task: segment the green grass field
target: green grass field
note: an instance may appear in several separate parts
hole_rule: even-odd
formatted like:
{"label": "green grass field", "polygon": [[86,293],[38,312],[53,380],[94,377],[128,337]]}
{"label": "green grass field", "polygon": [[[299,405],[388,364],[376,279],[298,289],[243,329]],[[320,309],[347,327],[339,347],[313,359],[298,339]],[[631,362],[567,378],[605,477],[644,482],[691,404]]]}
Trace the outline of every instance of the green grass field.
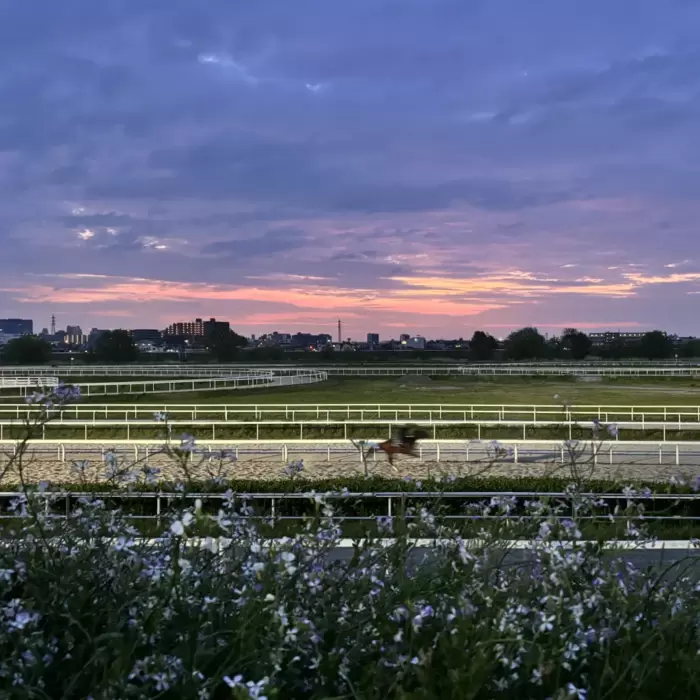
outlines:
{"label": "green grass field", "polygon": [[84,402],[105,403],[190,404],[195,403],[262,404],[348,404],[455,404],[557,404],[553,397],[556,393],[570,404],[633,406],[700,405],[700,381],[688,378],[663,378],[605,379],[600,382],[583,382],[570,378],[482,378],[451,376],[429,378],[418,377],[364,377],[360,378],[332,377],[323,383],[277,388],[187,392],[183,393],[85,397]]}

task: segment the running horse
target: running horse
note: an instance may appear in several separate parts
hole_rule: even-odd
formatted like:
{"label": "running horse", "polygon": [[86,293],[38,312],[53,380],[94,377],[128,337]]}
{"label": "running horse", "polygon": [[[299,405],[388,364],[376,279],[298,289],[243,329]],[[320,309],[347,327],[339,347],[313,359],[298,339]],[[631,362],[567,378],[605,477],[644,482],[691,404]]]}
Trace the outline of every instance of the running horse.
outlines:
{"label": "running horse", "polygon": [[387,454],[389,464],[395,469],[393,462],[394,455],[401,454],[416,457],[420,456],[416,453],[416,447],[417,441],[428,437],[428,433],[423,430],[419,430],[406,426],[396,428],[393,432],[391,439],[376,443],[369,443],[369,447],[366,452],[363,449],[363,443],[356,443],[353,439],[353,443],[361,452],[364,464],[368,456],[372,453],[378,451],[382,451]]}

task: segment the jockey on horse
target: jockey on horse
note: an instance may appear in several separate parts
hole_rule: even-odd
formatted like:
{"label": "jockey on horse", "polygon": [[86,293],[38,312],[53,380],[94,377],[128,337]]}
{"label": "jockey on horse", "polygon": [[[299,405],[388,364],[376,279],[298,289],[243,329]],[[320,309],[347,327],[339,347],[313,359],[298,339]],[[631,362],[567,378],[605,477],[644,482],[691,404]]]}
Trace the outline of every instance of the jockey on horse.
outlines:
{"label": "jockey on horse", "polygon": [[[394,429],[391,439],[378,443],[374,442],[370,443],[367,452],[362,452],[362,457],[364,462],[370,453],[380,450],[386,453],[390,465],[393,467],[393,459],[395,454],[402,454],[415,457],[419,456],[416,452],[416,444],[418,440],[428,438],[427,432],[422,430],[417,430],[409,426],[401,426]],[[351,441],[362,451],[362,444],[358,445],[355,441]]]}

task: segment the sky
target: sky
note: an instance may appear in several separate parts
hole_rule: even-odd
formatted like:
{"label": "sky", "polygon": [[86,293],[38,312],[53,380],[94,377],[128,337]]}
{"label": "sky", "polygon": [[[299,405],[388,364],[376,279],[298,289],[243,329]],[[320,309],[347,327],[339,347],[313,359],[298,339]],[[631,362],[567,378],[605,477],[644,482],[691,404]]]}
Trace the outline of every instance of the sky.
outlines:
{"label": "sky", "polygon": [[661,330],[700,335],[700,47],[700,4],[690,0],[532,0],[265,0],[243,3],[226,0],[5,0],[0,15],[0,317],[33,318],[38,330],[55,314],[58,327],[161,328],[176,320],[217,317],[245,335],[276,332],[333,332],[341,318],[344,338],[379,332],[384,339],[408,332],[435,338],[468,337],[478,328],[499,336],[528,324],[552,335],[571,325],[584,330]]}

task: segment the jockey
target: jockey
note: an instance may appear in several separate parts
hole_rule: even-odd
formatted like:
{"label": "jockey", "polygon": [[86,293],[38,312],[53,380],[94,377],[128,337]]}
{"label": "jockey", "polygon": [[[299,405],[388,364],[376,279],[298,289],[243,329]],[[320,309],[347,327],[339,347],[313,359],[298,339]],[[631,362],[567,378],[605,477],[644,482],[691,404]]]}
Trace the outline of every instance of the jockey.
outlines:
{"label": "jockey", "polygon": [[401,427],[394,430],[391,440],[391,445],[395,447],[401,447],[405,445],[406,438],[407,432],[405,427]]}

